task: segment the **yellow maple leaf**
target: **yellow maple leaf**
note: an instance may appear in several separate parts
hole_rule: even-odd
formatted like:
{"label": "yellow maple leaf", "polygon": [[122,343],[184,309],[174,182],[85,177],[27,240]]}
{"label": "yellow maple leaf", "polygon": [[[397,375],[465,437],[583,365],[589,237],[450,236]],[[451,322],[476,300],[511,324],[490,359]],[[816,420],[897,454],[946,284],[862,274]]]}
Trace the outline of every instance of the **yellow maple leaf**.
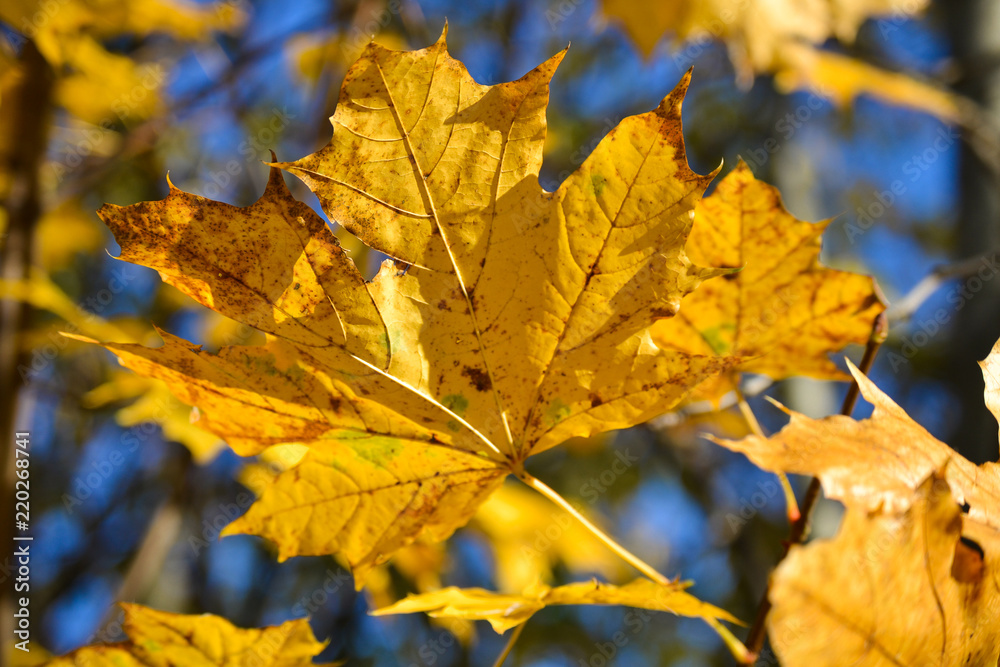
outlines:
{"label": "yellow maple leaf", "polygon": [[122,259],[151,266],[169,283],[212,309],[271,334],[265,346],[224,348],[214,356],[164,332],[165,346],[107,345],[128,368],[165,381],[180,399],[201,409],[200,423],[245,456],[285,442],[310,448],[300,462],[276,477],[259,501],[225,532],[262,534],[277,544],[280,557],[341,552],[361,583],[367,570],[421,535],[438,541],[450,535],[510,473],[523,474],[522,460],[574,436],[634,425],[668,409],[692,386],[727,366],[729,360],[659,351],[647,335],[652,320],[676,313],[681,297],[707,278],[727,271],[694,267],[683,251],[692,205],[712,177],[695,175],[686,165],[679,110],[687,79],[653,112],[626,119],[555,194],[538,185],[548,81],[561,54],[514,83],[481,87],[447,52],[444,39],[417,52],[393,52],[372,43],[346,76],[330,147],[286,167],[307,181],[331,216],[374,248],[413,266],[387,262],[372,283],[365,282],[319,216],[290,196],[277,169],[260,201],[245,210],[171,189],[166,200],[100,210],[122,248]]}
{"label": "yellow maple leaf", "polygon": [[769,594],[775,605],[768,618],[768,631],[782,664],[798,665],[874,667],[878,665],[996,665],[1000,654],[1000,616],[996,613],[998,598],[995,582],[1000,562],[1000,533],[982,529],[964,517],[945,478],[934,474],[918,487],[906,512],[848,510],[837,537],[793,549],[773,575]]}
{"label": "yellow maple leaf", "polygon": [[[809,656],[808,664],[883,665],[890,655],[899,664],[996,664],[998,656],[996,609],[1000,603],[995,584],[1000,569],[1000,464],[991,462],[976,466],[924,430],[856,368],[849,365],[864,397],[875,407],[871,418],[859,422],[843,415],[814,420],[792,411],[789,425],[768,439],[752,435],[739,441],[715,440],[720,444],[744,454],[765,470],[818,476],[826,495],[844,502],[849,512],[838,539],[795,551],[779,569],[770,595],[777,620],[771,619],[778,650],[792,665]],[[1000,405],[997,400],[1000,341],[982,364],[988,408],[1000,419]],[[846,639],[837,643],[838,651],[819,650],[815,637],[829,637],[833,626]],[[887,553],[885,562],[867,563],[873,549]],[[793,616],[802,614],[807,630],[795,632]]]}
{"label": "yellow maple leaf", "polygon": [[313,659],[326,644],[316,640],[306,619],[291,620],[279,626],[247,629],[238,628],[224,618],[211,615],[186,615],[163,612],[128,603],[119,603],[125,612],[124,628],[129,640],[117,644],[88,646],[45,663],[51,667],[130,667],[183,665],[194,667],[254,667],[266,665],[270,667],[310,667]]}
{"label": "yellow maple leaf", "polygon": [[[250,509],[222,532],[262,535],[277,546],[279,560],[299,555],[337,554],[348,562],[359,589],[372,569],[415,540],[442,541],[451,535],[511,473],[561,506],[619,555],[661,585],[670,581],[608,537],[523,467],[525,459],[571,438],[637,425],[671,408],[697,385],[743,359],[658,349],[648,333],[654,321],[675,315],[683,297],[705,280],[733,270],[699,267],[684,254],[694,207],[713,175],[696,175],[687,164],[679,113],[689,75],[651,112],[624,119],[555,193],[539,185],[549,81],[562,53],[512,83],[481,86],[448,54],[444,34],[433,46],[414,52],[396,52],[372,43],[345,76],[329,146],[297,162],[274,164],[263,196],[247,209],[183,193],[172,186],[165,200],[99,210],[122,248],[121,259],[152,267],[169,284],[220,314],[267,333],[265,345],[223,347],[216,355],[162,331],[163,347],[105,343],[125,367],[164,382],[179,399],[200,409],[198,425],[223,439],[240,455],[256,455],[278,445],[297,451],[281,473],[256,476],[265,488]],[[390,256],[374,279],[367,283],[321,218],[290,195],[278,166],[298,175],[314,192],[329,216],[372,248]],[[742,661],[747,651],[715,617],[704,618]]]}
{"label": "yellow maple leaf", "polygon": [[520,594],[502,594],[476,588],[465,589],[450,587],[429,593],[412,595],[390,606],[371,612],[375,616],[406,613],[425,612],[434,617],[447,617],[489,621],[496,633],[502,633],[525,622],[536,612],[548,606],[565,605],[620,605],[706,619],[717,625],[719,619],[739,623],[738,619],[721,609],[699,600],[685,591],[690,582],[677,582],[667,585],[640,578],[622,586],[615,586],[594,581],[574,583],[552,588],[541,584],[528,587]]}
{"label": "yellow maple leaf", "polygon": [[775,69],[774,85],[781,91],[787,93],[797,90],[812,91],[842,107],[847,107],[863,94],[887,103],[927,112],[945,121],[956,123],[961,122],[968,103],[955,94],[940,87],[905,74],[881,69],[854,58],[800,44],[787,46],[781,65]]}
{"label": "yellow maple leaf", "polygon": [[743,161],[720,183],[712,195],[699,201],[695,208],[694,224],[686,249],[692,262],[713,266],[744,267],[738,272],[706,283],[684,299],[679,315],[659,322],[650,331],[657,346],[690,354],[713,354],[746,358],[727,375],[709,381],[696,392],[699,398],[717,399],[736,386],[736,375],[741,372],[762,373],[779,380],[793,375],[806,375],[820,379],[848,379],[826,355],[851,343],[864,343],[870,335],[874,318],[886,308],[871,277],[826,268],[819,263],[821,236],[829,221],[814,224],[798,220],[785,209],[777,189],[756,179]]}

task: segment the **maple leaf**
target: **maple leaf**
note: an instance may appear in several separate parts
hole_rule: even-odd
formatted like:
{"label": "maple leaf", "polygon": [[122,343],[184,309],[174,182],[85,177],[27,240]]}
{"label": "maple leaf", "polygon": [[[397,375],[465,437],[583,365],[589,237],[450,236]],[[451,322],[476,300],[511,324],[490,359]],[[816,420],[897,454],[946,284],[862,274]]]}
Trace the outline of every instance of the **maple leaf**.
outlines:
{"label": "maple leaf", "polygon": [[186,615],[163,612],[128,603],[119,603],[125,613],[123,628],[129,639],[122,643],[87,646],[45,663],[50,667],[140,667],[150,665],[179,665],[203,667],[310,667],[312,660],[326,645],[316,640],[306,619],[291,620],[278,626],[247,629],[238,628],[225,619],[214,615]]}
{"label": "maple leaf", "polygon": [[1000,551],[1000,533],[975,529],[964,517],[945,478],[934,473],[918,487],[906,512],[848,510],[836,538],[793,549],[773,574],[769,595],[776,603],[768,619],[768,632],[783,664],[827,666],[924,665],[996,665],[1000,654],[1000,617],[996,613],[998,598],[995,583]]}
{"label": "maple leaf", "polygon": [[696,397],[716,399],[737,386],[738,372],[762,373],[779,380],[794,375],[806,375],[820,379],[847,379],[826,355],[851,343],[864,343],[869,337],[874,319],[886,308],[871,277],[826,268],[820,264],[821,235],[830,221],[813,224],[796,219],[784,207],[777,189],[756,179],[742,159],[734,170],[719,183],[714,193],[696,203],[694,223],[686,248],[692,262],[713,266],[745,267],[721,280],[709,281],[684,299],[680,314],[656,323],[650,333],[658,347],[690,354],[712,354],[745,358],[730,373],[699,386]]}
{"label": "maple leaf", "polygon": [[306,446],[306,455],[274,479],[249,511],[223,532],[260,534],[277,544],[280,557],[342,553],[361,586],[367,571],[419,537],[441,541],[462,525],[509,473],[524,475],[523,460],[573,437],[635,425],[669,409],[693,386],[736,361],[657,350],[647,332],[655,319],[674,315],[682,297],[706,278],[729,271],[694,266],[683,252],[693,206],[710,180],[687,167],[679,112],[688,77],[651,113],[625,119],[555,194],[538,184],[549,82],[561,53],[515,82],[482,87],[447,52],[443,36],[434,46],[415,52],[394,52],[372,43],[345,76],[330,146],[296,163],[280,164],[309,184],[332,219],[392,258],[371,282],[365,282],[321,218],[291,196],[276,168],[261,199],[245,210],[171,189],[166,199],[127,207],[106,206],[99,212],[122,247],[121,258],[155,268],[168,283],[219,313],[270,334],[264,346],[225,347],[215,356],[166,333],[163,348],[108,344],[126,367],[164,381],[180,399],[201,409],[199,425],[224,439],[243,456],[283,443]]}
{"label": "maple leaf", "polygon": [[[792,411],[789,424],[768,439],[752,435],[739,441],[716,440],[719,444],[745,454],[762,469],[817,476],[827,496],[843,501],[849,512],[837,540],[791,551],[788,565],[779,566],[770,596],[775,608],[770,622],[778,637],[776,648],[794,665],[806,654],[813,660],[828,653],[816,651],[815,637],[831,634],[814,628],[838,626],[838,633],[851,635],[850,643],[841,643],[828,664],[883,664],[885,655],[903,657],[897,664],[996,664],[998,628],[995,611],[1000,602],[995,584],[1000,566],[1000,464],[991,462],[976,466],[924,430],[856,368],[849,364],[863,396],[875,407],[871,418],[859,422],[843,415],[814,420]],[[988,408],[1000,419],[998,371],[1000,367],[1000,340],[982,364]],[[892,554],[879,564],[865,562],[873,547]],[[808,632],[794,632],[792,617],[803,612]],[[832,580],[837,604],[829,601],[831,593],[818,591]]]}
{"label": "maple leaf", "polygon": [[687,593],[688,582],[676,582],[668,586],[640,578],[622,586],[607,585],[596,581],[574,583],[552,588],[541,584],[530,586],[521,594],[502,594],[476,588],[466,589],[450,587],[429,593],[412,595],[390,606],[371,612],[376,616],[405,613],[425,612],[434,617],[449,617],[476,620],[488,620],[497,633],[502,633],[525,622],[536,612],[548,606],[563,605],[621,605],[713,620],[721,619],[737,623],[738,619],[721,609],[701,601]]}

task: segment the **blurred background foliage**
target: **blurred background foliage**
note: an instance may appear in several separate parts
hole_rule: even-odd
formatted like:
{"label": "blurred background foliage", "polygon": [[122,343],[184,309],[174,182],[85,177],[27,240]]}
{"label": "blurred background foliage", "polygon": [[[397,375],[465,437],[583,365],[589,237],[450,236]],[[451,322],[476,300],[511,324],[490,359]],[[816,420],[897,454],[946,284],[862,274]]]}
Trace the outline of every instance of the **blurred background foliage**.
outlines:
{"label": "blurred background foliage", "polygon": [[[249,506],[254,488],[297,454],[283,449],[247,462],[197,427],[197,412],[174,400],[162,385],[122,371],[104,351],[59,336],[62,330],[114,341],[158,342],[155,326],[212,348],[260,342],[260,334],[194,304],[148,269],[116,261],[117,245],[93,212],[104,202],[122,205],[165,197],[168,178],[181,189],[248,206],[263,191],[269,149],[288,161],[325,145],[342,76],[372,37],[395,49],[432,44],[448,20],[450,49],[482,84],[512,80],[571,43],[553,83],[542,184],[554,190],[622,117],[653,108],[691,66],[695,77],[683,111],[691,167],[727,172],[741,155],[759,177],[779,186],[792,213],[811,221],[837,216],[825,235],[825,264],[875,275],[890,301],[891,336],[872,372],[875,381],[931,432],[976,462],[994,458],[995,426],[982,404],[978,366],[1000,333],[993,251],[998,245],[997,45],[1000,15],[994,3],[867,0],[781,1],[478,0],[231,1],[193,5],[167,0],[5,0],[0,8],[0,202],[2,327],[0,432],[7,448],[14,429],[32,431],[33,639],[54,654],[121,635],[112,602],[128,599],[169,611],[218,613],[242,626],[259,626],[309,614],[317,636],[331,641],[321,657],[362,665],[478,665],[491,663],[504,643],[486,626],[413,616],[372,618],[366,612],[410,593],[450,585],[517,591],[537,580],[555,584],[595,576],[617,582],[631,576],[622,562],[542,498],[511,482],[445,545],[416,543],[370,577],[362,594],[334,558],[297,558],[279,565],[265,543],[246,535],[217,540],[220,529]],[[695,581],[694,593],[750,621],[787,531],[784,502],[775,478],[698,436],[706,431],[738,438],[747,431],[739,412],[725,405],[717,412],[698,405],[632,430],[567,444],[534,459],[532,469],[660,571]],[[703,623],[662,614],[629,616],[627,608],[549,608],[531,619],[508,665],[727,665],[728,653]],[[761,399],[765,393],[815,417],[836,412],[846,386],[797,378],[777,384],[750,377],[751,404],[767,430],[780,428],[783,416]],[[382,258],[333,225],[362,270],[372,276]],[[831,535],[840,517],[836,504],[823,503],[816,517],[816,535]],[[8,664],[35,664],[44,654],[24,655],[4,648]],[[294,194],[319,209],[306,187],[290,181]],[[619,631],[628,638],[623,647],[607,643]],[[9,557],[0,571],[9,594]],[[5,501],[3,542],[11,530]]]}

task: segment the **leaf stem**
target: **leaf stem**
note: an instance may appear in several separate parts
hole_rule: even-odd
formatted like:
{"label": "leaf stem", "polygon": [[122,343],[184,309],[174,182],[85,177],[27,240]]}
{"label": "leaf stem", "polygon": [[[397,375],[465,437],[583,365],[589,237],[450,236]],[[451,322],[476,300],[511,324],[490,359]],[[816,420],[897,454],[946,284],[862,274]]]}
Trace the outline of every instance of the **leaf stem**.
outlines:
{"label": "leaf stem", "polygon": [[493,666],[494,667],[501,667],[512,650],[527,623],[527,620],[514,628],[502,652],[498,657]]}
{"label": "leaf stem", "polygon": [[518,477],[529,486],[540,493],[563,509],[583,525],[589,531],[617,555],[630,564],[650,579],[664,585],[669,585],[673,582],[654,568],[626,549],[591,522],[577,510],[557,492],[543,482],[522,470],[517,473]]}
{"label": "leaf stem", "polygon": [[[651,580],[666,586],[674,583],[647,563],[626,549],[592,523],[557,492],[522,469],[516,472],[517,477],[570,514],[617,555],[630,564]],[[741,664],[751,664],[754,655],[731,632],[716,619],[706,617],[702,619],[718,633],[728,648]]]}
{"label": "leaf stem", "polygon": [[[778,471],[777,475],[785,497],[786,505],[786,513],[790,524],[795,524],[802,517],[792,486],[785,472]],[[737,388],[736,391],[738,407],[751,432],[762,439],[767,437],[749,406],[741,389]]]}
{"label": "leaf stem", "polygon": [[[791,525],[790,532],[784,551],[777,564],[784,560],[792,547],[802,543],[808,535],[812,511],[820,496],[821,485],[819,479],[815,477],[811,479],[802,501],[800,519]],[[758,655],[762,648],[766,637],[766,620],[772,606],[766,590],[758,606],[758,610],[745,643],[748,650],[754,655]],[[885,313],[881,313],[876,318],[862,359],[858,367],[861,372],[867,375],[883,342],[887,339],[888,321]],[[853,412],[860,390],[858,383],[854,380],[848,390],[841,408],[840,415],[850,416]]]}

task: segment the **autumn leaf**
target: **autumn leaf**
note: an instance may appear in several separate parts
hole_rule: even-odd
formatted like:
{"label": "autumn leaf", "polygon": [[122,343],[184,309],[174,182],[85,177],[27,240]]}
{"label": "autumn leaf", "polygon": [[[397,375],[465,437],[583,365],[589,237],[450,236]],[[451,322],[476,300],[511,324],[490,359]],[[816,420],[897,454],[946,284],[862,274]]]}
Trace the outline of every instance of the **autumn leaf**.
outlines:
{"label": "autumn leaf", "polygon": [[525,622],[535,613],[548,606],[593,604],[598,605],[620,605],[672,613],[678,615],[739,623],[738,619],[721,609],[697,599],[686,592],[689,582],[678,582],[668,586],[645,579],[637,579],[623,586],[608,585],[595,581],[574,583],[553,588],[540,584],[528,587],[522,594],[502,594],[475,588],[465,589],[450,587],[429,593],[412,595],[390,606],[371,612],[377,616],[404,613],[425,612],[434,617],[449,617],[489,621],[496,633],[502,633]]}
{"label": "autumn leaf", "polygon": [[240,629],[221,617],[210,615],[183,615],[164,612],[129,603],[119,603],[125,612],[124,630],[128,637],[124,643],[88,646],[45,663],[51,667],[129,667],[181,665],[195,667],[258,667],[266,665],[272,667],[310,667],[315,656],[324,648],[324,644],[316,640],[306,619],[291,620],[279,626],[248,629]]}
{"label": "autumn leaf", "polygon": [[183,444],[190,452],[194,461],[200,464],[209,463],[226,446],[219,438],[196,426],[195,415],[191,408],[180,403],[163,382],[120,371],[113,373],[108,381],[81,396],[81,406],[94,409],[119,401],[131,401],[131,403],[117,410],[115,414],[116,423],[125,428],[136,426],[145,423],[155,423],[161,428],[165,438]]}
{"label": "autumn leaf", "polygon": [[164,381],[181,400],[200,409],[199,425],[219,436],[241,455],[253,455],[279,443],[305,446],[306,456],[275,478],[251,509],[224,532],[260,534],[278,545],[279,557],[341,553],[351,565],[360,588],[368,571],[417,538],[443,540],[465,522],[509,473],[524,475],[522,461],[571,437],[631,426],[669,409],[693,386],[739,360],[659,351],[648,335],[653,320],[674,315],[683,297],[703,280],[729,270],[698,268],[683,253],[692,209],[710,179],[687,168],[679,113],[688,77],[654,111],[624,120],[556,193],[547,193],[538,185],[549,80],[562,54],[512,83],[481,87],[447,51],[443,37],[430,48],[405,54],[371,44],[347,74],[335,116],[333,142],[317,154],[282,166],[304,179],[330,216],[375,249],[392,256],[372,282],[365,282],[323,221],[305,205],[293,199],[275,168],[262,198],[245,210],[171,189],[166,200],[100,210],[122,249],[121,258],[155,268],[164,280],[211,309],[270,334],[264,346],[224,347],[216,356],[163,332],[164,347],[106,344],[127,368]]}
{"label": "autumn leaf", "polygon": [[76,116],[96,125],[127,116],[143,118],[152,114],[159,106],[158,88],[165,77],[159,64],[142,64],[106,49],[102,43],[104,39],[124,34],[141,35],[164,33],[186,40],[204,40],[215,30],[232,30],[244,20],[235,3],[221,2],[213,6],[190,3],[179,0],[164,2],[157,0],[104,0],[97,2],[82,0],[62,0],[55,11],[43,0],[6,0],[0,7],[0,20],[19,30],[25,30],[57,75],[53,94],[55,101]]}
{"label": "autumn leaf", "polygon": [[801,44],[788,45],[781,65],[774,72],[774,83],[779,90],[786,93],[802,90],[810,91],[828,99],[839,107],[848,107],[860,96],[865,95],[886,103],[927,112],[947,122],[958,123],[963,120],[963,114],[969,103],[949,90],[906,74],[884,70],[851,57]]}
{"label": "autumn leaf", "polygon": [[659,348],[691,354],[714,354],[747,359],[726,375],[709,381],[696,392],[699,398],[717,399],[737,386],[738,372],[754,372],[780,379],[795,375],[806,375],[820,379],[847,379],[827,355],[852,343],[864,343],[869,337],[874,319],[886,308],[871,277],[825,268],[819,261],[822,234],[830,221],[815,224],[798,220],[785,209],[777,189],[756,179],[743,161],[718,185],[714,193],[696,204],[694,225],[686,247],[692,262],[714,266],[744,267],[737,273],[708,282],[684,299],[682,311],[676,316],[656,323],[650,333]]}
{"label": "autumn leaf", "polygon": [[829,0],[825,2],[797,2],[793,0],[771,0],[764,2],[757,0],[681,0],[669,3],[602,0],[604,13],[620,23],[647,58],[663,36],[671,32],[678,40],[695,39],[704,40],[707,36],[724,40],[738,69],[764,72],[772,70],[783,58],[782,50],[789,45],[799,43],[820,44],[833,37],[848,43],[853,41],[859,27],[870,17],[917,14],[925,7],[927,0],[916,0],[904,6],[893,0]]}
{"label": "autumn leaf", "polygon": [[[831,652],[818,652],[817,637],[830,637],[834,625],[838,636],[848,636],[824,664],[882,664],[892,655],[896,664],[997,664],[996,613],[1000,600],[996,586],[1000,532],[1000,463],[985,463],[977,467],[924,430],[856,368],[849,364],[863,396],[875,407],[871,418],[859,422],[843,415],[814,420],[792,411],[789,424],[770,438],[751,436],[739,441],[715,440],[720,444],[744,454],[765,470],[818,476],[827,496],[842,501],[849,509],[839,536],[833,542],[821,542],[794,551],[776,573],[770,598],[774,606],[771,622],[779,654],[795,665],[807,654],[812,661]],[[1000,342],[982,364],[988,406],[998,418],[997,382]],[[883,560],[870,560],[872,549],[886,554]],[[805,623],[806,631],[789,630],[797,622]]]}
{"label": "autumn leaf", "polygon": [[[986,463],[976,466],[923,429],[855,367],[848,362],[863,397],[875,407],[870,419],[859,421],[838,415],[815,420],[789,410],[790,422],[778,433],[768,438],[749,436],[740,441],[716,440],[721,445],[744,454],[757,465],[766,470],[815,476],[820,479],[827,496],[866,511],[881,509],[892,512],[906,511],[912,503],[915,491],[927,477],[946,466],[946,477],[959,505],[968,505],[969,519],[1000,529],[1000,463]],[[996,348],[983,367],[996,367],[997,357]]]}
{"label": "autumn leaf", "polygon": [[[849,509],[836,538],[793,549],[771,578],[770,597],[776,603],[768,619],[768,632],[783,664],[825,666],[926,665],[996,665],[1000,654],[1000,621],[996,583],[1000,536],[995,530],[977,530],[962,513],[945,478],[934,473],[919,485],[904,513]],[[975,539],[965,536],[971,529]]]}
{"label": "autumn leaf", "polygon": [[821,48],[831,37],[849,45],[853,42],[861,25],[870,18],[887,21],[894,30],[901,17],[909,18],[920,13],[927,3],[923,0],[903,4],[890,0],[833,0],[821,2],[723,0],[659,2],[638,2],[634,0],[603,0],[604,13],[613,21],[620,23],[642,54],[648,59],[665,34],[676,39],[674,62],[689,67],[710,39],[725,42],[739,79],[748,87],[755,74],[774,74],[776,87],[783,92],[804,89],[844,106],[864,94],[888,103],[930,113],[946,121],[960,122],[969,110],[969,103],[945,88],[902,73],[885,70]]}

